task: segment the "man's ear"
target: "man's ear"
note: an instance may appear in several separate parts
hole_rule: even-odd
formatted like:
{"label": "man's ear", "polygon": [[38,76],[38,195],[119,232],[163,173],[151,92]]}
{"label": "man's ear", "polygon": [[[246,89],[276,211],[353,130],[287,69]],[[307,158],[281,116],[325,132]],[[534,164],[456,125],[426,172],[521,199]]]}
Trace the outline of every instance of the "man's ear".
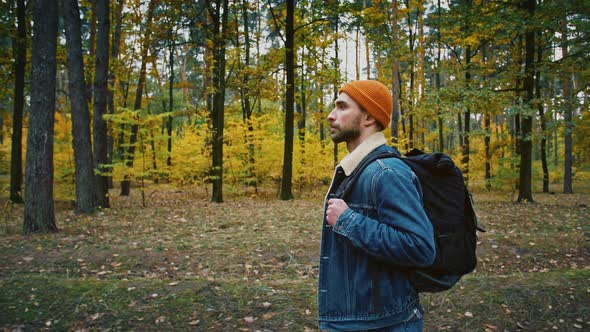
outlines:
{"label": "man's ear", "polygon": [[362,122],[364,126],[368,127],[376,123],[377,121],[370,113],[365,111],[363,114]]}

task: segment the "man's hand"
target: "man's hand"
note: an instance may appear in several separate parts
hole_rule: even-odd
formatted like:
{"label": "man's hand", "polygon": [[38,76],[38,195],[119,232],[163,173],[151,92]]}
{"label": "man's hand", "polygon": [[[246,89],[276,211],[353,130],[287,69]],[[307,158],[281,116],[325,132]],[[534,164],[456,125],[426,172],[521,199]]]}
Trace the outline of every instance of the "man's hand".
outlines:
{"label": "man's hand", "polygon": [[344,200],[340,199],[330,199],[328,202],[328,206],[326,212],[326,219],[329,225],[334,225],[338,219],[341,214],[348,208],[348,206]]}

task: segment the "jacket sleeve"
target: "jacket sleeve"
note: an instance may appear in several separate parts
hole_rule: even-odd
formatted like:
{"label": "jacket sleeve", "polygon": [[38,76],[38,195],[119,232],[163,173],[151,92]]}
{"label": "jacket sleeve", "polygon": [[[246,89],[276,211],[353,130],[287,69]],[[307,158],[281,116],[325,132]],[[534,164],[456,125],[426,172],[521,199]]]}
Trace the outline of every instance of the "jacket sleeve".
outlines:
{"label": "jacket sleeve", "polygon": [[422,206],[421,193],[419,181],[413,172],[401,172],[392,168],[383,168],[375,174],[371,181],[371,198],[376,205],[378,215],[377,220],[368,217],[350,208],[346,209],[339,218],[333,228],[335,232],[347,238],[355,245],[374,257],[399,266],[424,267],[431,265],[435,258],[435,246],[432,226]]}

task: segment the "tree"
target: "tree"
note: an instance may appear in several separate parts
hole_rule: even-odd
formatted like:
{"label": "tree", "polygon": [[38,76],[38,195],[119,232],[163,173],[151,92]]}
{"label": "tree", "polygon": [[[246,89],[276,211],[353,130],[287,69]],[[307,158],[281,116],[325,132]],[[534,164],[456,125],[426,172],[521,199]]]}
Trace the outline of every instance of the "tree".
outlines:
{"label": "tree", "polygon": [[[117,63],[120,49],[122,22],[123,17],[122,12],[125,0],[118,0],[115,16],[115,30],[112,38],[111,53],[110,59],[111,63]],[[107,92],[107,101],[109,114],[115,114],[114,94],[116,74],[116,69],[110,66],[108,82],[109,80],[109,88]],[[114,140],[112,135],[107,135],[107,163],[112,165],[113,159],[113,146]],[[112,176],[108,176],[107,182],[109,188],[113,188],[112,180]]]}
{"label": "tree", "polygon": [[58,24],[58,0],[53,0],[34,0],[31,89],[31,105],[27,143],[25,181],[25,201],[23,230],[25,234],[40,232],[56,232],[58,229],[55,222],[53,195],[53,141],[55,101],[57,36]]}
{"label": "tree", "polygon": [[98,206],[105,208],[109,208],[108,187],[108,175],[109,169],[105,166],[108,162],[107,125],[106,121],[103,117],[107,112],[108,84],[109,54],[109,36],[110,20],[109,7],[110,1],[106,0],[96,0],[96,15],[98,20],[96,38],[96,56],[94,88],[94,164],[97,171],[96,178],[96,195]]}
{"label": "tree", "polygon": [[257,182],[255,178],[254,169],[255,164],[254,149],[253,136],[254,128],[252,122],[252,118],[253,108],[251,100],[251,93],[253,92],[251,80],[251,74],[252,70],[251,65],[251,52],[250,19],[248,13],[248,3],[246,0],[242,0],[242,17],[244,32],[244,62],[241,69],[242,77],[240,88],[240,96],[243,119],[247,126],[248,130],[246,139],[248,146],[248,179],[247,184],[253,186],[257,192]]}
{"label": "tree", "polygon": [[398,11],[397,0],[392,1],[391,26],[391,42],[392,66],[391,64],[392,74],[391,78],[392,84],[393,108],[392,112],[391,133],[394,145],[398,145],[398,136],[399,138],[398,130],[400,115],[400,69],[399,50],[400,46],[398,20]]}
{"label": "tree", "polygon": [[294,5],[295,0],[286,0],[286,22],[285,45],[285,67],[287,80],[285,106],[285,137],[283,167],[280,196],[281,200],[288,200],[293,199],[292,188],[292,179],[294,132],[294,113],[295,91],[295,84],[294,80],[295,74],[294,64],[295,66],[294,40],[295,36],[294,23]]}
{"label": "tree", "polygon": [[541,140],[540,144],[541,154],[541,158],[543,173],[543,193],[549,193],[549,173],[547,161],[547,120],[544,111],[544,107],[541,101],[541,72],[540,67],[543,60],[543,46],[541,42],[542,34],[541,32],[537,32],[537,56],[535,78],[535,95],[541,130]]}
{"label": "tree", "polygon": [[26,39],[27,35],[26,24],[26,9],[24,0],[17,0],[17,24],[15,67],[14,101],[11,160],[10,193],[10,200],[15,203],[22,203],[21,185],[22,183],[22,134],[23,120],[24,98],[25,72],[26,56]]}
{"label": "tree", "polygon": [[[532,191],[532,126],[533,120],[529,111],[522,115],[521,124],[522,136],[520,146],[520,164],[519,189],[518,202],[533,202]],[[534,95],[534,80],[535,70],[534,66],[535,44],[535,32],[532,25],[527,25],[525,35],[525,69],[524,88],[526,95],[526,103],[530,106],[532,106]],[[524,5],[527,10],[528,18],[531,21],[535,11],[535,6],[536,0],[525,0]]]}
{"label": "tree", "polygon": [[571,74],[570,69],[567,63],[569,54],[568,45],[568,38],[567,17],[563,16],[561,23],[561,32],[562,38],[561,42],[562,54],[566,62],[565,68],[562,72],[563,95],[565,108],[565,114],[564,119],[565,123],[564,142],[564,180],[563,189],[564,193],[573,193],[572,178],[572,167],[573,163],[572,150],[573,115],[573,113],[571,86]]}
{"label": "tree", "polygon": [[215,0],[215,9],[209,1],[207,1],[209,12],[212,18],[213,30],[213,49],[215,60],[214,64],[212,81],[214,88],[213,100],[211,114],[213,135],[212,154],[212,167],[211,174],[213,186],[212,197],[212,202],[220,203],[223,202],[223,149],[224,139],[223,135],[224,129],[225,93],[226,88],[225,83],[225,42],[227,38],[228,6],[228,0]]}
{"label": "tree", "polygon": [[71,103],[73,144],[75,164],[76,200],[76,212],[89,213],[94,211],[97,206],[93,160],[90,134],[90,117],[86,97],[84,71],[81,37],[81,29],[80,14],[77,0],[63,0],[63,11],[66,36],[70,99]]}
{"label": "tree", "polygon": [[[146,80],[146,68],[148,57],[148,50],[150,46],[150,41],[152,26],[152,22],[155,8],[159,0],[151,0],[149,4],[145,29],[145,33],[141,48],[141,64],[135,97],[134,111],[138,112],[141,108],[145,82]],[[134,157],[137,139],[138,130],[139,128],[137,122],[134,122],[131,127],[131,134],[129,140],[129,145],[125,159],[125,164],[128,169],[133,168]],[[127,196],[130,194],[130,180],[127,174],[121,184],[121,196]]]}

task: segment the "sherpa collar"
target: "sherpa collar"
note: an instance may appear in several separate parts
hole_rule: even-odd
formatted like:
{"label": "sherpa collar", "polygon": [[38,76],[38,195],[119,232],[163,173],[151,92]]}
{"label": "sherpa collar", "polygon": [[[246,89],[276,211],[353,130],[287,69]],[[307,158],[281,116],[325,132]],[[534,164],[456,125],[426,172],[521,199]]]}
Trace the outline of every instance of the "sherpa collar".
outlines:
{"label": "sherpa collar", "polygon": [[371,152],[378,147],[387,143],[386,139],[382,132],[376,132],[370,136],[358,146],[354,150],[348,154],[341,160],[340,165],[343,169],[346,175],[349,176],[356,168],[365,157]]}

